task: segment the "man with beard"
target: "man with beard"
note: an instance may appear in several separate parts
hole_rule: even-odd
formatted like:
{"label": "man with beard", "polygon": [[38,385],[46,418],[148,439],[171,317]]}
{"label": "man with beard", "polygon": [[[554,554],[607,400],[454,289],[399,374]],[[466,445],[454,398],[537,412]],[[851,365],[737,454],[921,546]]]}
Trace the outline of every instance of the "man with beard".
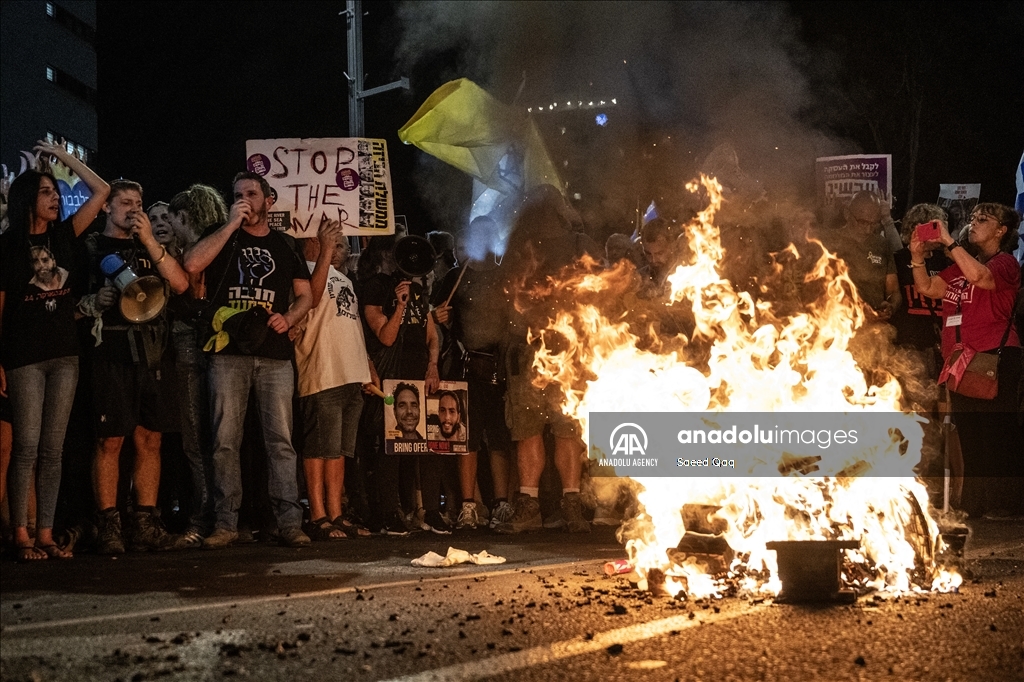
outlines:
{"label": "man with beard", "polygon": [[68,276],[67,270],[58,266],[50,249],[45,246],[32,246],[31,251],[31,258],[34,276],[29,283],[44,291],[53,291],[63,286]]}
{"label": "man with beard", "polygon": [[424,441],[423,435],[418,432],[421,413],[419,391],[414,385],[406,383],[399,383],[396,387],[393,395],[394,399],[394,412],[397,429],[401,432],[401,436],[396,440],[407,441]]}
{"label": "man with beard", "polygon": [[466,429],[462,421],[462,410],[461,401],[455,392],[447,390],[440,392],[438,400],[438,416],[441,436],[446,440],[453,441],[467,441]]}
{"label": "man with beard", "polygon": [[287,331],[305,318],[311,307],[310,273],[293,248],[289,239],[269,226],[267,212],[274,202],[268,182],[256,173],[242,172],[233,181],[234,202],[226,225],[210,227],[185,258],[185,267],[191,275],[204,272],[208,297],[214,310],[235,309],[246,315],[250,334],[228,339],[225,346],[219,334],[210,344],[209,385],[213,410],[215,529],[202,546],[208,549],[224,548],[238,539],[237,524],[242,495],[240,451],[249,391],[255,390],[268,460],[268,486],[281,544],[294,547],[309,545],[310,539],[301,529],[302,510],[298,502],[295,451],[292,444],[293,347]]}

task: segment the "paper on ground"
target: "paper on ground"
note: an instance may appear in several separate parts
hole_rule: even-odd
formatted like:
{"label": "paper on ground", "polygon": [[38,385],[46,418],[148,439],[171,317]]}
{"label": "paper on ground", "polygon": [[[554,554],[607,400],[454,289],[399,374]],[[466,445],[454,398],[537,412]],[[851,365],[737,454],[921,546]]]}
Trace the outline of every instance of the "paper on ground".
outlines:
{"label": "paper on ground", "polygon": [[463,563],[470,563],[481,565],[502,564],[507,560],[503,557],[492,555],[485,550],[473,555],[464,550],[449,547],[446,556],[442,556],[432,551],[411,561],[412,565],[419,567],[445,567]]}

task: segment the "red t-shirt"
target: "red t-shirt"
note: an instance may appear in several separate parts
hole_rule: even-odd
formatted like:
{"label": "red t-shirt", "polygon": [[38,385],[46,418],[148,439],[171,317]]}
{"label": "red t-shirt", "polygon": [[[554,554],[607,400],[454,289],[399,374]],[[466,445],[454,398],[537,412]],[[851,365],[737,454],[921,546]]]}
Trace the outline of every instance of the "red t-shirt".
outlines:
{"label": "red t-shirt", "polygon": [[[996,287],[992,290],[986,290],[967,283],[959,266],[955,263],[938,274],[948,285],[942,301],[943,326],[942,333],[942,352],[944,357],[948,357],[956,342],[955,326],[947,326],[946,321],[957,312],[958,299],[961,307],[960,337],[963,344],[979,352],[994,350],[998,348],[1013,312],[1015,299],[1020,283],[1020,266],[1012,255],[1000,252],[986,263],[995,280]],[[1017,330],[1012,327],[1005,345],[1013,347],[1021,345]]]}

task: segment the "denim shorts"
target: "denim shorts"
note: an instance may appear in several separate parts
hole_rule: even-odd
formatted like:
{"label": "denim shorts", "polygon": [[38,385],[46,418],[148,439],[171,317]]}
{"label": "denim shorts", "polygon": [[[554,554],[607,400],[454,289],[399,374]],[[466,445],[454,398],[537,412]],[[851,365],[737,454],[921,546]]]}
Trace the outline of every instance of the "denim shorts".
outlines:
{"label": "denim shorts", "polygon": [[302,418],[303,442],[302,455],[303,459],[335,459],[343,456],[354,457],[357,431],[363,404],[362,386],[358,382],[324,390],[299,399],[299,407]]}

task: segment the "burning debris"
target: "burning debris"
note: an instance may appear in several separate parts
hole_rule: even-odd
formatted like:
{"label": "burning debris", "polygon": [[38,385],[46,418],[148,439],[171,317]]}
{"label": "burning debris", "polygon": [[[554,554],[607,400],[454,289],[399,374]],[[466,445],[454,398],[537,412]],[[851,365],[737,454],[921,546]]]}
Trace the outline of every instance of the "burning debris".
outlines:
{"label": "burning debris", "polygon": [[[766,284],[760,286],[761,297],[737,288],[721,275],[725,252],[714,219],[722,204],[722,188],[715,179],[703,177],[686,188],[706,196],[706,206],[686,227],[687,257],[668,277],[669,300],[633,306],[636,274],[627,263],[602,272],[586,259],[560,281],[548,280],[542,295],[553,301],[547,328],[532,330],[532,340],[540,347],[534,364],[538,385],[556,384],[563,390],[563,412],[579,420],[589,434],[588,415],[599,412],[731,411],[773,413],[782,424],[791,415],[815,412],[884,416],[890,427],[880,439],[864,439],[862,453],[852,460],[792,454],[777,441],[765,449],[776,460],[744,473],[751,478],[637,478],[639,510],[619,531],[642,588],[698,598],[733,593],[762,597],[811,595],[831,599],[843,598],[845,587],[865,591],[956,590],[962,578],[942,568],[936,558],[945,548],[935,521],[928,514],[928,491],[915,474],[923,443],[922,419],[909,411],[899,382],[884,363],[884,354],[860,352],[858,342],[874,333],[843,261],[812,239],[802,256],[792,244],[782,254],[803,264],[803,290],[817,293],[800,307],[775,305]],[[660,335],[655,332],[662,317],[684,318],[689,334]],[[790,559],[789,551],[816,553],[817,572],[801,574],[802,559]],[[780,257],[772,276],[781,275]]]}

